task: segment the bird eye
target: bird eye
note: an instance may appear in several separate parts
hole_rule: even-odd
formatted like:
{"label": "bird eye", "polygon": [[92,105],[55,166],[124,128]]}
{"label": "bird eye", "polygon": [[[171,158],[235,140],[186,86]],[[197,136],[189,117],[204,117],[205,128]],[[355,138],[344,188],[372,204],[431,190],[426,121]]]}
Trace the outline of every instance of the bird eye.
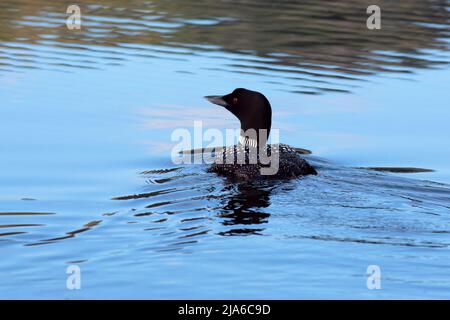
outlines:
{"label": "bird eye", "polygon": [[233,104],[235,104],[239,101],[238,100],[235,96],[235,98],[233,98]]}

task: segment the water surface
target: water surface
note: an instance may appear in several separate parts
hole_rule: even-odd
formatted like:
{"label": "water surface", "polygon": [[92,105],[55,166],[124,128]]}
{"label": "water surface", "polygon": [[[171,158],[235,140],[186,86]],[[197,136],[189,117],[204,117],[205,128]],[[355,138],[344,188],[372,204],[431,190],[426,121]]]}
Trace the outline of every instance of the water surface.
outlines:
{"label": "water surface", "polygon": [[[367,30],[365,9],[373,2],[291,1],[266,2],[256,1],[78,1],[82,11],[82,30],[69,30],[65,27],[67,2],[2,0],[0,8],[0,245],[4,258],[1,263],[1,298],[448,298],[449,287],[450,179],[448,138],[449,8],[446,1],[375,2],[382,8],[382,30]],[[171,132],[179,127],[192,130],[194,121],[202,120],[204,128],[233,128],[239,125],[232,115],[202,99],[203,95],[227,93],[236,87],[245,87],[263,92],[270,100],[274,109],[273,127],[280,129],[280,139],[285,143],[314,151],[306,158],[317,167],[320,175],[289,181],[235,184],[206,172],[204,165],[174,165],[171,160]],[[66,289],[66,267],[76,264],[82,270],[82,290]],[[401,174],[365,170],[360,167],[393,167],[426,167],[434,172]],[[368,290],[366,270],[369,265],[379,265],[382,272],[382,290]]]}

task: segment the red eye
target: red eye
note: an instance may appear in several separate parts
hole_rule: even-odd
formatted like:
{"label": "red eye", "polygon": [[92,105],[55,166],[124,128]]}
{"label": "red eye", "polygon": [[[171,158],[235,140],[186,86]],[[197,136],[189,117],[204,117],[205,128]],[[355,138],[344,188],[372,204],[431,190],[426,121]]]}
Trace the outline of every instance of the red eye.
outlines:
{"label": "red eye", "polygon": [[235,104],[239,101],[238,100],[235,96],[235,98],[233,98],[233,104]]}

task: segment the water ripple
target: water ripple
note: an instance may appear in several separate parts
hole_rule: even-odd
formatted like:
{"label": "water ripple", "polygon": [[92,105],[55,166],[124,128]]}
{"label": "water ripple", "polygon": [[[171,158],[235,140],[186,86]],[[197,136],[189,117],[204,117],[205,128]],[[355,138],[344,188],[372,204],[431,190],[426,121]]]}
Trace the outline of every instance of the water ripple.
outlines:
{"label": "water ripple", "polygon": [[[368,76],[383,73],[409,73],[422,68],[437,68],[448,64],[448,56],[441,53],[448,52],[449,23],[449,12],[445,2],[429,0],[417,0],[406,3],[378,3],[383,9],[382,29],[375,32],[366,28],[367,15],[364,11],[371,1],[353,1],[342,3],[330,1],[308,1],[300,3],[287,0],[277,2],[277,6],[252,0],[212,3],[208,1],[144,1],[124,2],[122,7],[118,7],[117,1],[103,0],[94,5],[88,0],[82,0],[78,2],[82,10],[82,29],[72,33],[65,28],[66,17],[64,4],[53,4],[40,0],[31,2],[27,0],[15,1],[7,0],[0,4],[1,17],[0,22],[0,73],[18,72],[22,69],[42,69],[65,72],[80,69],[101,69],[120,65],[131,59],[142,58],[151,61],[157,59],[188,62],[195,57],[223,59],[213,66],[203,66],[203,70],[256,75],[282,81],[280,89],[285,90],[287,85],[282,80],[290,80],[288,91],[302,94],[349,93],[352,89],[347,82],[365,81]],[[179,72],[196,73],[196,70],[179,70]],[[270,6],[270,17],[266,14]]]}

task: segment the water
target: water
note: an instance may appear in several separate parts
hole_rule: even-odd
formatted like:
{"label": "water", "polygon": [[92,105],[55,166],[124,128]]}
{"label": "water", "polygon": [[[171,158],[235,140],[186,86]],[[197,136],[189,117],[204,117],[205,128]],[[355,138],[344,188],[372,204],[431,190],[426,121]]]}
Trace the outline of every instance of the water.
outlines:
{"label": "water", "polygon": [[[449,10],[447,1],[376,2],[382,7],[382,30],[372,31],[365,27],[367,2],[353,1],[342,3],[323,1],[264,3],[253,1],[130,1],[78,1],[82,11],[82,30],[68,30],[65,25],[67,2],[3,0],[0,5],[0,196],[1,298],[449,298],[450,178],[448,138]],[[202,120],[204,128],[235,128],[239,124],[229,113],[201,99],[203,95],[228,93],[237,86],[262,91],[270,100],[274,109],[273,128],[279,128],[282,142],[313,150],[308,159],[318,170],[320,175],[289,181],[234,184],[206,172],[206,165],[174,165],[171,161],[171,132],[177,128],[193,129],[194,121]],[[371,166],[421,167],[435,170],[429,173],[394,174],[359,169]],[[66,268],[74,264],[81,268],[82,290],[66,289]],[[369,265],[379,265],[382,275],[381,290],[368,290],[366,270]]]}

